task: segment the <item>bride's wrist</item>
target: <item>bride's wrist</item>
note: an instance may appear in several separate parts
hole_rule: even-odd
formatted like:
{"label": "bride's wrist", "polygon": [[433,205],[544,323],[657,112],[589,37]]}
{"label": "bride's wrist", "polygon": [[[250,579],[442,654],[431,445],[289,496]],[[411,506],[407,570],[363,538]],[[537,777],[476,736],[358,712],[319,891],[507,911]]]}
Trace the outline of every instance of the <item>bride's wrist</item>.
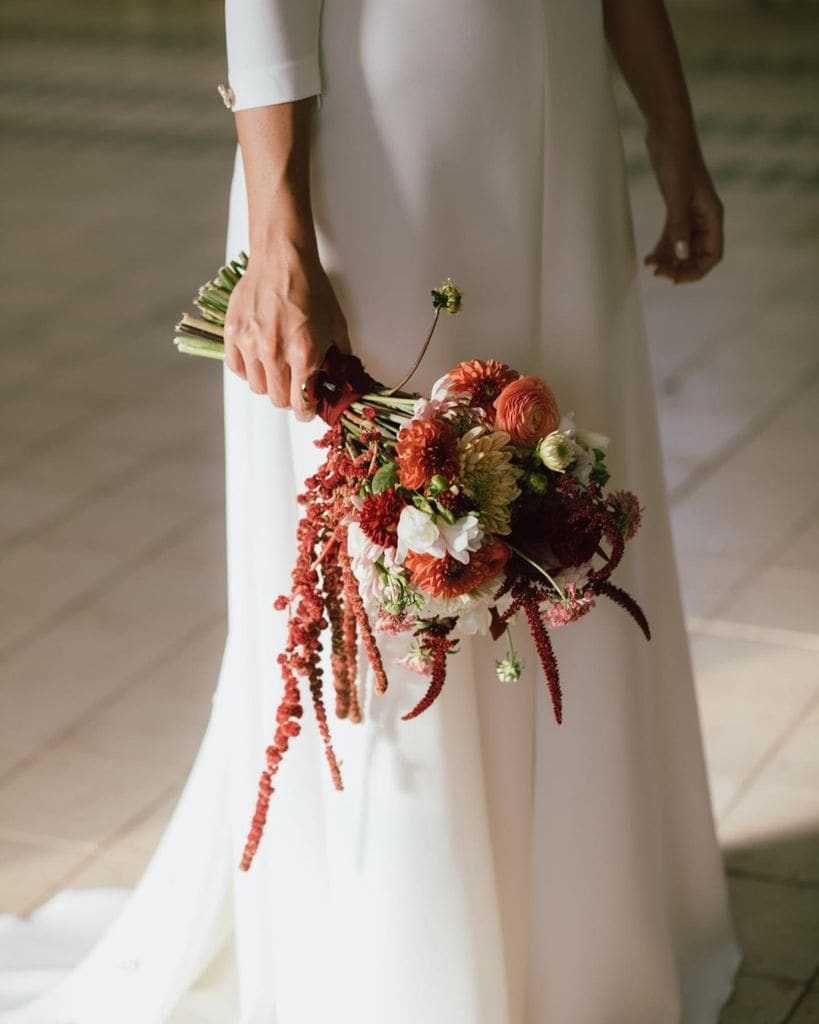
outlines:
{"label": "bride's wrist", "polygon": [[646,144],[649,149],[682,152],[692,154],[700,152],[699,139],[695,123],[692,116],[683,112],[678,112],[673,115],[658,119],[652,122],[647,122],[645,136]]}
{"label": "bride's wrist", "polygon": [[312,218],[298,213],[282,213],[251,226],[249,241],[250,254],[258,265],[259,262],[297,264],[316,258],[318,254],[316,236]]}

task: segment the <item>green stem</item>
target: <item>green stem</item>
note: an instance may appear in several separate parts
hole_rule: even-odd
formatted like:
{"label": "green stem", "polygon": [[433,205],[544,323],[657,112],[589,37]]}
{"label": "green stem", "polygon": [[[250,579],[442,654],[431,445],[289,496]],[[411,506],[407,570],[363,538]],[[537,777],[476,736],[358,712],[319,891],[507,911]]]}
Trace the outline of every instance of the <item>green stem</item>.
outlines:
{"label": "green stem", "polygon": [[513,545],[506,542],[508,547],[516,554],[543,575],[549,582],[558,594],[562,600],[566,599],[565,593],[546,570],[541,566],[530,558],[523,552]]}
{"label": "green stem", "polygon": [[510,627],[507,623],[505,633],[507,645],[507,656],[510,661],[514,663],[516,659],[516,652],[513,644]]}
{"label": "green stem", "polygon": [[224,346],[222,343],[208,340],[203,338],[185,337],[176,337],[173,341],[180,352],[191,355],[204,356],[209,358],[223,360],[224,358]]}

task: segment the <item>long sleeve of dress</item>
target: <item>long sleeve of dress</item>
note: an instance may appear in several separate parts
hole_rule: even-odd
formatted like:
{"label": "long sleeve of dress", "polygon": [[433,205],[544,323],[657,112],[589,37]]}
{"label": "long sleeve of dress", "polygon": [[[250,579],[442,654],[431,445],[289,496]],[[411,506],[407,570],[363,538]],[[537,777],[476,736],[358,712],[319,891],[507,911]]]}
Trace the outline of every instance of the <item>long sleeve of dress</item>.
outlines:
{"label": "long sleeve of dress", "polygon": [[322,0],[225,0],[225,14],[228,79],[232,95],[230,105],[232,111],[295,100],[321,94],[322,85],[319,56],[319,37]]}

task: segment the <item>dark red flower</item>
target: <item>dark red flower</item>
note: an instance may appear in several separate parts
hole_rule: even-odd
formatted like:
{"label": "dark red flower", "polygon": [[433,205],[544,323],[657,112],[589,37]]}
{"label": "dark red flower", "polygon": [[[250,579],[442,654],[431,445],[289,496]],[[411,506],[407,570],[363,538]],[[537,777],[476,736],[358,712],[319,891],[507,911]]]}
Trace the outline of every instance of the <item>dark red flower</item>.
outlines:
{"label": "dark red flower", "polygon": [[376,495],[368,495],[365,500],[359,516],[359,525],[367,537],[375,543],[385,548],[391,548],[396,546],[396,539],[398,522],[405,503],[395,489],[391,489]]}
{"label": "dark red flower", "polygon": [[335,425],[343,413],[350,405],[364,394],[378,390],[383,386],[367,373],[358,357],[340,351],[336,346],[332,345],[327,352],[320,368],[308,381],[306,390],[309,396],[315,401],[317,414],[331,426]]}

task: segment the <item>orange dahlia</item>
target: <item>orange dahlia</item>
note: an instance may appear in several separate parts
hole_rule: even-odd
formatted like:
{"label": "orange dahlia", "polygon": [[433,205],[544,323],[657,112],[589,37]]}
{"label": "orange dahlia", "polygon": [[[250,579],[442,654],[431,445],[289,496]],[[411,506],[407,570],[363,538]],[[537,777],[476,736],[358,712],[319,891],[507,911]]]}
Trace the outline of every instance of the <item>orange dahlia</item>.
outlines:
{"label": "orange dahlia", "polygon": [[494,538],[476,552],[471,553],[468,563],[464,564],[447,555],[443,558],[408,551],[405,563],[412,575],[412,580],[419,589],[437,598],[450,598],[470,592],[499,574],[511,555],[510,549],[500,539]]}
{"label": "orange dahlia", "polygon": [[459,363],[447,376],[453,392],[468,392],[470,396],[470,405],[484,410],[490,423],[495,423],[495,400],[507,384],[519,377],[519,372],[502,363],[491,359],[486,361],[480,360],[472,360]]}
{"label": "orange dahlia", "polygon": [[452,481],[457,475],[460,466],[457,439],[451,427],[443,421],[434,420],[413,420],[402,428],[398,435],[396,446],[396,456],[401,484],[408,489],[419,489],[429,482],[432,477],[439,474]]}

